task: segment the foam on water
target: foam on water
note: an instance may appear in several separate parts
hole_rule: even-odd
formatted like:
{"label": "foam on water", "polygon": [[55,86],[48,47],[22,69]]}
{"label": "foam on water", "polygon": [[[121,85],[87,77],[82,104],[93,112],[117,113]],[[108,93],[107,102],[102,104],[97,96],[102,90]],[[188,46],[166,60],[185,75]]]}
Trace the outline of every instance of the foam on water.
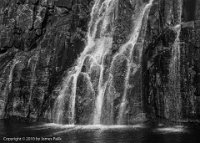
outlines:
{"label": "foam on water", "polygon": [[73,128],[74,130],[78,129],[89,130],[94,130],[98,129],[103,130],[118,129],[130,129],[145,128],[145,125],[141,124],[131,125],[65,125],[59,124],[52,123],[48,124],[45,124],[41,126],[48,128],[50,127],[53,128],[57,129],[55,128],[60,129],[58,128],[63,129],[69,129]]}
{"label": "foam on water", "polygon": [[181,125],[175,125],[177,126],[165,127],[160,127],[155,130],[156,132],[167,133],[182,133],[188,131],[185,129],[187,128]]}
{"label": "foam on water", "polygon": [[[53,128],[57,128],[61,127],[61,129],[64,129],[64,127],[66,128],[65,129],[65,130],[62,130],[54,133],[53,135],[65,134],[66,133],[79,131],[83,130],[81,131],[95,131],[96,133],[100,133],[104,131],[115,130],[115,131],[118,130],[133,130],[142,129],[146,127],[142,124],[130,125],[74,125],[72,128],[69,124],[68,126],[59,126],[58,124],[51,124],[49,125],[53,127]],[[48,125],[47,126],[48,128]]]}

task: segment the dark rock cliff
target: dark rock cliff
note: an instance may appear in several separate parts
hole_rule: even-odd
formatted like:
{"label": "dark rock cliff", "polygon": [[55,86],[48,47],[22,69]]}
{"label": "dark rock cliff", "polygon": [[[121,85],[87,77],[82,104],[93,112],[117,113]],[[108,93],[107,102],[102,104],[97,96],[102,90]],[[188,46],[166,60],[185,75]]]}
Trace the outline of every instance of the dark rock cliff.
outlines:
{"label": "dark rock cliff", "polygon": [[[160,0],[153,6],[155,7],[149,20],[148,33],[146,37],[147,41],[147,45],[144,54],[144,68],[143,72],[144,78],[144,96],[145,108],[150,117],[155,117],[173,120],[174,121],[194,121],[199,120],[200,115],[199,108],[200,110],[199,85],[200,81],[199,72],[199,50],[199,37],[200,35],[199,31],[200,17],[199,18],[200,2],[197,0],[183,0],[181,5],[178,3],[182,1],[164,0]],[[178,49],[176,43],[176,42],[179,43]],[[173,28],[178,28],[180,22],[179,30]],[[182,15],[178,14],[181,9],[181,14]],[[178,33],[179,39],[176,39]]]}
{"label": "dark rock cliff", "polygon": [[62,79],[65,70],[72,66],[77,57],[83,49],[85,44],[85,37],[87,30],[88,20],[89,22],[91,8],[93,4],[90,0],[83,1],[75,0],[64,0],[66,1],[58,0],[59,1],[45,0],[1,0],[0,7],[0,32],[0,64],[1,62],[0,71],[0,113],[1,117],[6,118],[10,116],[18,116],[36,119],[43,116],[44,113],[51,102],[52,96],[52,92]]}
{"label": "dark rock cliff", "polygon": [[[74,64],[77,58],[83,50],[86,43],[86,38],[91,9],[93,5],[93,0],[0,0],[0,118],[7,118],[15,116],[31,119],[47,119],[51,120],[51,111],[57,95],[58,86],[61,82],[66,73]],[[143,107],[148,118],[162,118],[177,121],[186,121],[190,120],[195,121],[200,119],[200,19],[200,0],[183,0],[183,4],[180,0],[155,0],[147,22],[147,29],[144,36],[145,42],[141,43],[144,48],[142,59],[142,69],[132,78],[137,87],[132,92],[136,94],[141,94],[143,98]],[[113,53],[127,40],[126,37],[130,32],[131,26],[130,16],[131,10],[140,5],[140,1],[119,0],[119,13],[118,13],[113,43]],[[137,115],[138,106],[130,104],[129,107],[133,116]],[[130,96],[128,100],[131,104],[133,100],[141,100],[134,96]],[[132,115],[128,115],[128,118],[132,118]],[[141,46],[139,41],[137,46]],[[179,34],[179,39],[176,38]]]}

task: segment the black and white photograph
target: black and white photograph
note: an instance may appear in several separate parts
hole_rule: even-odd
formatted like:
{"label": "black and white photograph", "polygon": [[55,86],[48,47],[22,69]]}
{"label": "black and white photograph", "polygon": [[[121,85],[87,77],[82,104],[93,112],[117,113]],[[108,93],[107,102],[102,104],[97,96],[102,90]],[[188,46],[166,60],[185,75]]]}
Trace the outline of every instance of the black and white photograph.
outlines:
{"label": "black and white photograph", "polygon": [[200,143],[200,0],[0,0],[0,143]]}

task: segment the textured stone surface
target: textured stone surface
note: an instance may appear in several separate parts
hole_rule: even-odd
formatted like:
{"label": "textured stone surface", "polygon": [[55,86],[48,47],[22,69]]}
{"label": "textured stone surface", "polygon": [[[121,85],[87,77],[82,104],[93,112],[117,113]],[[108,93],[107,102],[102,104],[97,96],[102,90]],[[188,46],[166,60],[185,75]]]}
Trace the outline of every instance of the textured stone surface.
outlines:
{"label": "textured stone surface", "polygon": [[[171,59],[175,60],[173,56],[174,47],[173,43],[175,42],[176,34],[171,28],[177,25],[178,19],[177,14],[179,10],[175,1],[168,1],[163,0],[155,6],[155,11],[152,10],[152,19],[156,20],[149,20],[151,25],[149,27],[149,36],[146,36],[149,44],[147,44],[146,52],[144,56],[144,68],[143,72],[144,76],[144,82],[148,84],[143,86],[145,92],[144,99],[146,110],[152,118],[152,115],[157,117],[162,118],[168,119],[176,121],[194,121],[199,120],[199,100],[200,102],[199,93],[199,68],[198,64],[199,60],[199,26],[199,1],[192,1],[184,0],[182,7],[182,18],[180,36],[180,58],[177,62],[177,65],[173,65]],[[156,14],[159,10],[161,16],[162,14],[162,19]],[[173,66],[175,66],[177,70],[173,71]],[[154,37],[154,39],[150,38]]]}
{"label": "textured stone surface", "polygon": [[89,14],[91,10],[91,1],[84,1],[84,3],[77,1],[64,1],[60,0],[56,1],[50,0],[17,0],[19,1],[11,0],[1,0],[0,9],[0,54],[1,69],[0,72],[0,99],[1,103],[0,112],[0,117],[18,116],[36,119],[43,117],[45,112],[49,106],[53,104],[54,95],[52,97],[52,92],[59,83],[65,70],[67,70],[74,62],[78,55],[82,51],[85,41],[85,36],[89,19]]}

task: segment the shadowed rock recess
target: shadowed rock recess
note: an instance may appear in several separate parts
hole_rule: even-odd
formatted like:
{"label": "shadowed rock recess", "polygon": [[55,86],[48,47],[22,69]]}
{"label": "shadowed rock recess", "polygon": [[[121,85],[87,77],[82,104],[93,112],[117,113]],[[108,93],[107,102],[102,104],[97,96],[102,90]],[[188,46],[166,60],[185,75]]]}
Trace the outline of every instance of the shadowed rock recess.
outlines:
{"label": "shadowed rock recess", "polygon": [[191,121],[196,122],[200,121],[200,0],[0,0],[0,119],[15,118],[24,119],[33,121],[40,120],[65,124],[104,124],[108,125],[123,124],[132,124],[149,120],[162,119],[166,119],[170,121],[185,122]]}

